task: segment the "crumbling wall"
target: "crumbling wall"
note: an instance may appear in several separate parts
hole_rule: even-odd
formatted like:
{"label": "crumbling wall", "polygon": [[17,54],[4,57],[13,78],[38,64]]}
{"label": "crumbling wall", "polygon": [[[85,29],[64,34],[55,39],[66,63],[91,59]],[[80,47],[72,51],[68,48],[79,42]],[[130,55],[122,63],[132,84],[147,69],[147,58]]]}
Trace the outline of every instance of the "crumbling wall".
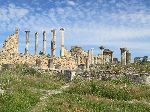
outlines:
{"label": "crumbling wall", "polygon": [[[28,54],[29,53],[25,54],[19,54],[18,51],[18,32],[14,34],[9,36],[5,41],[1,50],[0,51],[0,64],[25,64],[34,65],[39,67],[43,69],[48,69],[49,61],[50,57],[49,59],[46,55],[40,55],[40,56]],[[65,56],[63,57],[59,57],[55,58],[53,63],[56,68],[59,66],[65,69],[72,69],[76,68],[76,64],[75,60],[71,57],[71,53],[66,49],[64,51]]]}
{"label": "crumbling wall", "polygon": [[97,62],[98,64],[102,64],[103,59],[102,58],[102,54],[99,54],[97,57]]}
{"label": "crumbling wall", "polygon": [[5,41],[3,45],[3,50],[4,50],[9,53],[11,53],[9,54],[18,53],[18,34],[12,34],[14,35],[10,35]]}
{"label": "crumbling wall", "polygon": [[[49,58],[45,55],[41,55],[43,56],[37,56],[39,57],[35,58],[36,65],[41,68],[44,69],[48,69],[49,62],[48,64],[49,60]],[[40,62],[40,64],[37,63],[37,60],[41,61]]]}
{"label": "crumbling wall", "polygon": [[13,64],[15,56],[17,55],[18,51],[18,33],[17,33],[10,35],[5,41],[2,48],[0,52],[0,64],[5,64],[10,63],[8,64]]}
{"label": "crumbling wall", "polygon": [[64,49],[64,56],[67,57],[71,57],[71,53],[65,48]]}
{"label": "crumbling wall", "polygon": [[80,61],[77,63],[81,64],[84,64],[85,66],[86,62],[86,58],[88,57],[88,53],[84,51],[81,47],[77,46],[72,46],[71,50],[70,50],[72,58],[73,57],[78,61]]}
{"label": "crumbling wall", "polygon": [[56,69],[74,69],[78,66],[76,66],[76,61],[71,57],[57,57],[59,58],[55,58],[54,61],[54,65]]}

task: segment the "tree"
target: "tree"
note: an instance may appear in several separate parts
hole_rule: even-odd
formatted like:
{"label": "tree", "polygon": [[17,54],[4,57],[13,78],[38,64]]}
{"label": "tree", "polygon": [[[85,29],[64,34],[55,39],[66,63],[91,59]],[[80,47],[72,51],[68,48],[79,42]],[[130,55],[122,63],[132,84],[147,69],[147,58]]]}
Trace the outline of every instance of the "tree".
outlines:
{"label": "tree", "polygon": [[43,55],[43,52],[41,51],[40,50],[39,55]]}

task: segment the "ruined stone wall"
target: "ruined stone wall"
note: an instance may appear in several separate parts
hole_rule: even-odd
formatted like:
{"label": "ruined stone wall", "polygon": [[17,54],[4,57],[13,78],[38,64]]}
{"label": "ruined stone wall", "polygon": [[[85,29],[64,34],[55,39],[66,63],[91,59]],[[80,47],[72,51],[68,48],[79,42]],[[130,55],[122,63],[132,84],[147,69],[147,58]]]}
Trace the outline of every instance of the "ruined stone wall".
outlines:
{"label": "ruined stone wall", "polygon": [[71,57],[57,57],[59,58],[55,58],[54,61],[54,65],[56,69],[76,69],[77,65],[76,67],[76,61]]}
{"label": "ruined stone wall", "polygon": [[[18,51],[18,33],[16,33],[12,35],[7,38],[4,43],[3,47],[0,51],[0,64],[25,64],[34,65],[39,67],[43,69],[48,69],[49,65],[49,60],[52,58],[49,58],[45,55],[40,55],[40,56],[28,54],[19,54]],[[66,49],[64,51],[64,57],[59,57],[55,58],[53,63],[55,67],[56,68],[61,67],[65,69],[72,69],[76,68],[76,61],[71,57],[71,53]]]}
{"label": "ruined stone wall", "polygon": [[34,56],[37,57],[33,59],[35,59],[35,65],[43,69],[48,69],[50,67],[48,65],[50,64],[48,63],[50,58],[49,58],[45,55],[41,55],[43,56]]}
{"label": "ruined stone wall", "polygon": [[84,51],[81,47],[76,46],[72,46],[72,47],[70,51],[71,51],[71,56],[75,58],[75,60],[81,61],[79,62],[77,63],[84,64],[85,66],[86,62],[86,58],[88,57],[88,53]]}
{"label": "ruined stone wall", "polygon": [[18,34],[12,34],[14,35],[10,35],[5,41],[3,45],[3,50],[5,50],[5,51],[10,53],[10,54],[14,53],[18,53]]}
{"label": "ruined stone wall", "polygon": [[97,57],[97,64],[102,64],[102,59],[103,61],[102,57],[102,54],[99,54]]}
{"label": "ruined stone wall", "polygon": [[64,49],[64,56],[67,57],[71,57],[71,53],[65,48]]}
{"label": "ruined stone wall", "polygon": [[22,63],[20,64],[26,64],[24,63],[31,65],[35,65],[37,64],[36,61],[38,58],[41,62],[39,66],[39,67],[44,68],[48,68],[48,58],[45,56],[39,56],[27,54],[19,54],[18,51],[18,33],[14,33],[16,34],[11,35],[6,39],[0,52],[0,64],[17,64],[18,62],[18,64]]}
{"label": "ruined stone wall", "polygon": [[14,62],[14,58],[18,53],[18,33],[16,33],[11,35],[5,40],[5,41],[2,48],[0,52],[0,64],[7,64],[8,63],[13,64]]}
{"label": "ruined stone wall", "polygon": [[111,54],[105,54],[104,57],[104,64],[107,64],[112,62]]}

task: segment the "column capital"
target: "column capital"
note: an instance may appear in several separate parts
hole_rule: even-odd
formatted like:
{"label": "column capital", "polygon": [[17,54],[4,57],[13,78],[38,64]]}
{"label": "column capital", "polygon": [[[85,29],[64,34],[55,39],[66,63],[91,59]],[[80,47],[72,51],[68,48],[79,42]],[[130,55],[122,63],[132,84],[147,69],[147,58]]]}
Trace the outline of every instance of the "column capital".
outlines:
{"label": "column capital", "polygon": [[127,48],[120,48],[121,51],[127,51]]}
{"label": "column capital", "polygon": [[27,33],[31,31],[27,30],[25,32]]}
{"label": "column capital", "polygon": [[46,31],[43,31],[43,35],[46,35]]}
{"label": "column capital", "polygon": [[51,32],[54,32],[58,29],[52,29]]}
{"label": "column capital", "polygon": [[99,47],[101,51],[102,50],[104,49],[104,46],[101,46]]}
{"label": "column capital", "polygon": [[60,28],[61,31],[64,31],[64,28]]}

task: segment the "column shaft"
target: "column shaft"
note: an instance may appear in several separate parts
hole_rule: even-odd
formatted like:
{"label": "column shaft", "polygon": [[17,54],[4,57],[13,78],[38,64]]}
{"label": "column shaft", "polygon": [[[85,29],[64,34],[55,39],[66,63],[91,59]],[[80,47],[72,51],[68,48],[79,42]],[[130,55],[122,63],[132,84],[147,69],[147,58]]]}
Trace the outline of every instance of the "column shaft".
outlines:
{"label": "column shaft", "polygon": [[44,31],[43,34],[43,53],[45,56],[46,52],[46,31]]}
{"label": "column shaft", "polygon": [[51,29],[52,35],[51,48],[51,53],[52,57],[56,56],[56,30],[54,28],[52,31]]}
{"label": "column shaft", "polygon": [[94,58],[93,54],[94,48],[91,48],[91,64],[94,64]]}
{"label": "column shaft", "polygon": [[62,27],[60,30],[61,42],[61,49],[60,56],[64,56],[64,29]]}
{"label": "column shaft", "polygon": [[86,59],[86,69],[89,70],[90,62],[90,51],[88,49],[88,57]]}
{"label": "column shaft", "polygon": [[17,44],[16,42],[17,47],[16,51],[18,54],[18,50],[19,38],[19,29],[20,28],[16,27],[16,31],[15,32],[17,36]]}
{"label": "column shaft", "polygon": [[36,31],[35,36],[35,55],[38,55],[38,33]]}
{"label": "column shaft", "polygon": [[102,60],[102,64],[104,64],[104,52],[103,54],[104,50],[104,49],[101,50]]}
{"label": "column shaft", "polygon": [[94,57],[94,64],[97,64],[97,57],[98,56]]}
{"label": "column shaft", "polygon": [[26,33],[26,43],[25,54],[28,54],[29,40],[29,32],[31,31],[25,31]]}
{"label": "column shaft", "polygon": [[120,48],[121,52],[121,65],[126,65],[127,61],[127,58],[126,60],[127,56],[127,52],[126,48]]}

